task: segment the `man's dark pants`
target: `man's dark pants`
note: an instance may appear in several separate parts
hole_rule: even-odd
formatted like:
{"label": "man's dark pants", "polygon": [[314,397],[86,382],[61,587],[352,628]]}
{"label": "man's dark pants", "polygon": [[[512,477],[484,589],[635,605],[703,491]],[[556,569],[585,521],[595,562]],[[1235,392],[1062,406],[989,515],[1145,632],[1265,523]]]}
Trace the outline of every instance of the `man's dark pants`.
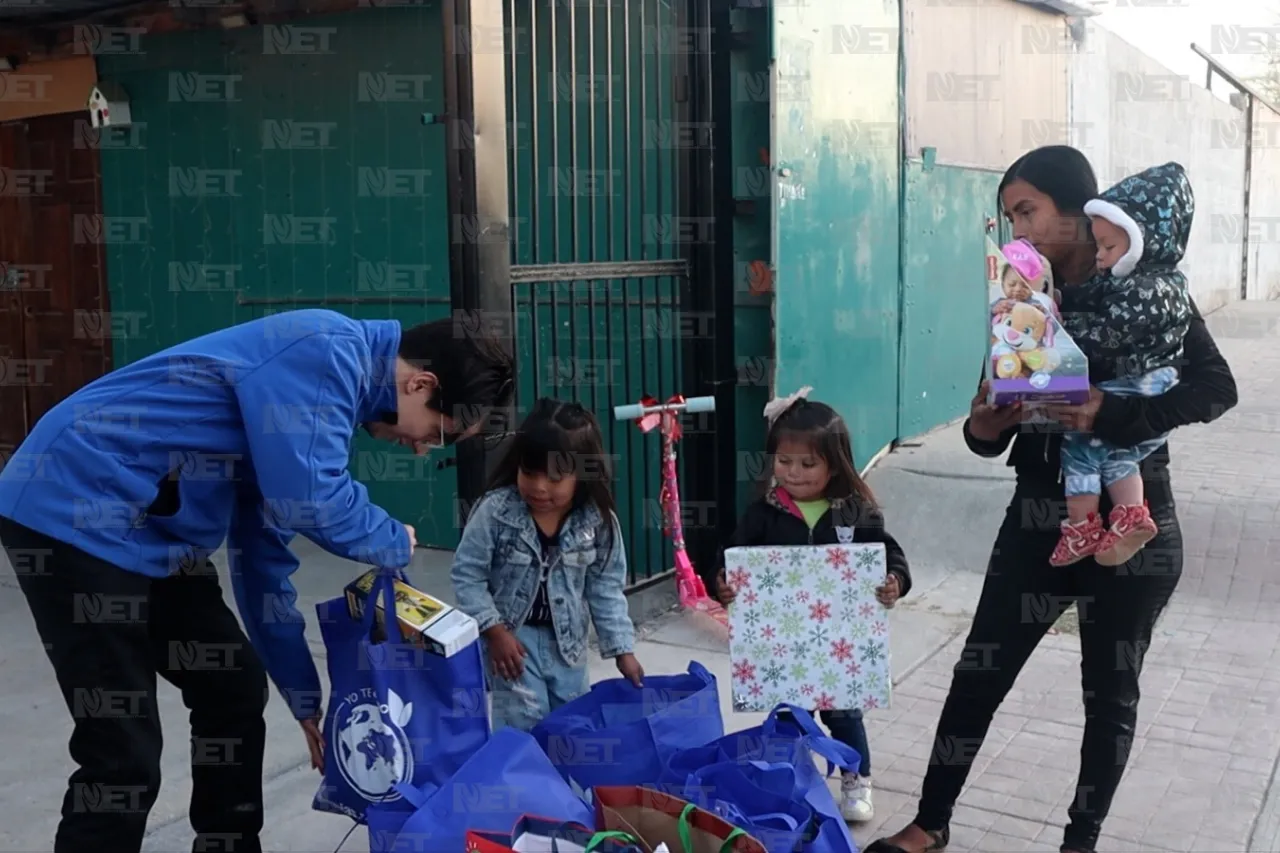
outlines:
{"label": "man's dark pants", "polygon": [[0,541],[13,565],[75,725],[68,749],[78,768],[70,777],[53,853],[137,853],[160,786],[162,735],[156,695],[157,674],[177,687],[190,714],[193,788],[189,816],[197,837],[192,853],[259,853],[263,813],[262,781],[267,689],[265,673],[235,617],[224,602],[214,567],[207,562],[163,579],[153,579],[115,566],[0,516]]}

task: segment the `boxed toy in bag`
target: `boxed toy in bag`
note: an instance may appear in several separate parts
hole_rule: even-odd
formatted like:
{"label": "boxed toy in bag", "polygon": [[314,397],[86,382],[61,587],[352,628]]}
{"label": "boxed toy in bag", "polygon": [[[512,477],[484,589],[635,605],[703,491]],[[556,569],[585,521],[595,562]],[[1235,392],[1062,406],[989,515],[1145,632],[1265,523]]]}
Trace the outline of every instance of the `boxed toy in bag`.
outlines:
{"label": "boxed toy in bag", "polygon": [[[420,591],[397,579],[394,584],[396,614],[403,640],[417,647],[441,656],[450,657],[479,638],[478,625],[474,619],[439,600]],[[377,570],[369,570],[348,585],[344,590],[351,618],[359,620],[377,578]],[[375,619],[375,640],[385,640],[386,620],[382,604],[378,601]]]}
{"label": "boxed toy in bag", "polygon": [[999,249],[988,236],[986,261],[991,334],[986,373],[990,383],[989,403],[999,406],[1021,401],[1032,404],[1056,403],[1073,405],[1088,401],[1089,387],[1087,358],[1062,327],[1054,295],[1049,263],[1026,240],[1016,240]]}

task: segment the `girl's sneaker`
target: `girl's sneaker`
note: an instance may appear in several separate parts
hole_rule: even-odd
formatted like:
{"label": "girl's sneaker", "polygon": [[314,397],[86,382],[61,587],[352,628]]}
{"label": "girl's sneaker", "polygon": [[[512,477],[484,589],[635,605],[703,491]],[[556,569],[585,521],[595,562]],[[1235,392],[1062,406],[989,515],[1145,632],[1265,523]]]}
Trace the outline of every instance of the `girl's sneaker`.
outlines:
{"label": "girl's sneaker", "polygon": [[1095,556],[1096,562],[1101,566],[1121,566],[1140,551],[1158,532],[1158,527],[1150,516],[1148,505],[1115,506],[1109,515],[1110,529],[1104,536]]}
{"label": "girl's sneaker", "polygon": [[849,822],[861,823],[871,820],[874,816],[874,809],[872,801],[872,787],[870,777],[863,777],[853,773],[842,775],[840,809],[842,817]]}
{"label": "girl's sneaker", "polygon": [[1065,521],[1061,524],[1062,535],[1050,558],[1050,565],[1056,567],[1071,565],[1095,554],[1101,545],[1105,534],[1100,517],[1095,513],[1091,513],[1084,521],[1076,523]]}

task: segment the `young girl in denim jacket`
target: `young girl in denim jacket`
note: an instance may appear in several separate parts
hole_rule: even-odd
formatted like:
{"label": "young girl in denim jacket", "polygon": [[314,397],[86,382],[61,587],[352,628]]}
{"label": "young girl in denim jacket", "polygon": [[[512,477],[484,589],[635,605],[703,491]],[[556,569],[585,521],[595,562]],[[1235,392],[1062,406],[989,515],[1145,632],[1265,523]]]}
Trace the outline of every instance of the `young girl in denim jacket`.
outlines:
{"label": "young girl in denim jacket", "polygon": [[644,673],[633,653],[634,633],[624,592],[627,571],[623,544],[610,488],[610,476],[601,433],[595,418],[578,403],[538,399],[495,471],[489,491],[471,513],[456,551],[451,572],[458,608],[478,621],[488,656],[494,731],[506,725],[528,732],[550,712],[589,690],[587,659],[588,616],[594,625],[602,657],[615,659],[620,673],[639,687]]}
{"label": "young girl in denim jacket", "polygon": [[[805,400],[809,387],[790,397],[771,402],[764,412],[770,423],[766,447],[771,460],[774,485],[765,496],[748,507],[727,547],[822,545],[845,543],[883,543],[886,549],[887,573],[885,583],[877,589],[877,599],[888,609],[911,588],[910,572],[902,547],[886,532],[884,518],[870,489],[856,471],[846,422],[828,405]],[[845,773],[842,780],[841,813],[850,822],[865,822],[874,816],[871,789],[871,758],[861,709],[820,711],[833,738],[853,748],[861,757],[860,767]],[[726,606],[736,595],[721,570],[711,587]]]}

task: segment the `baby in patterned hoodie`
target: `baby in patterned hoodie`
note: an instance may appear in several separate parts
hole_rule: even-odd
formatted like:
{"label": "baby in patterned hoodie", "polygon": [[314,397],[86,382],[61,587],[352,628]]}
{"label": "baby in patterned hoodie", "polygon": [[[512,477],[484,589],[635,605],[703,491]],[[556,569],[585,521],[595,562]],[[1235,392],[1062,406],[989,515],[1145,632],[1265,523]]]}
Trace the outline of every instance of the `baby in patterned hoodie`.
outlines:
{"label": "baby in patterned hoodie", "polygon": [[[1072,296],[1078,310],[1064,313],[1064,327],[1089,359],[1090,371],[1098,388],[1110,394],[1156,396],[1176,385],[1183,343],[1193,312],[1186,278],[1177,267],[1184,254],[1194,214],[1194,197],[1184,167],[1172,162],[1129,176],[1084,206],[1096,242],[1099,273]],[[1093,556],[1100,566],[1122,566],[1159,532],[1145,503],[1139,463],[1166,441],[1164,435],[1132,447],[1115,447],[1090,434],[1068,433],[1061,444],[1068,516],[1050,563],[1060,567]],[[1104,486],[1114,506],[1105,527],[1099,515],[1100,494]]]}

